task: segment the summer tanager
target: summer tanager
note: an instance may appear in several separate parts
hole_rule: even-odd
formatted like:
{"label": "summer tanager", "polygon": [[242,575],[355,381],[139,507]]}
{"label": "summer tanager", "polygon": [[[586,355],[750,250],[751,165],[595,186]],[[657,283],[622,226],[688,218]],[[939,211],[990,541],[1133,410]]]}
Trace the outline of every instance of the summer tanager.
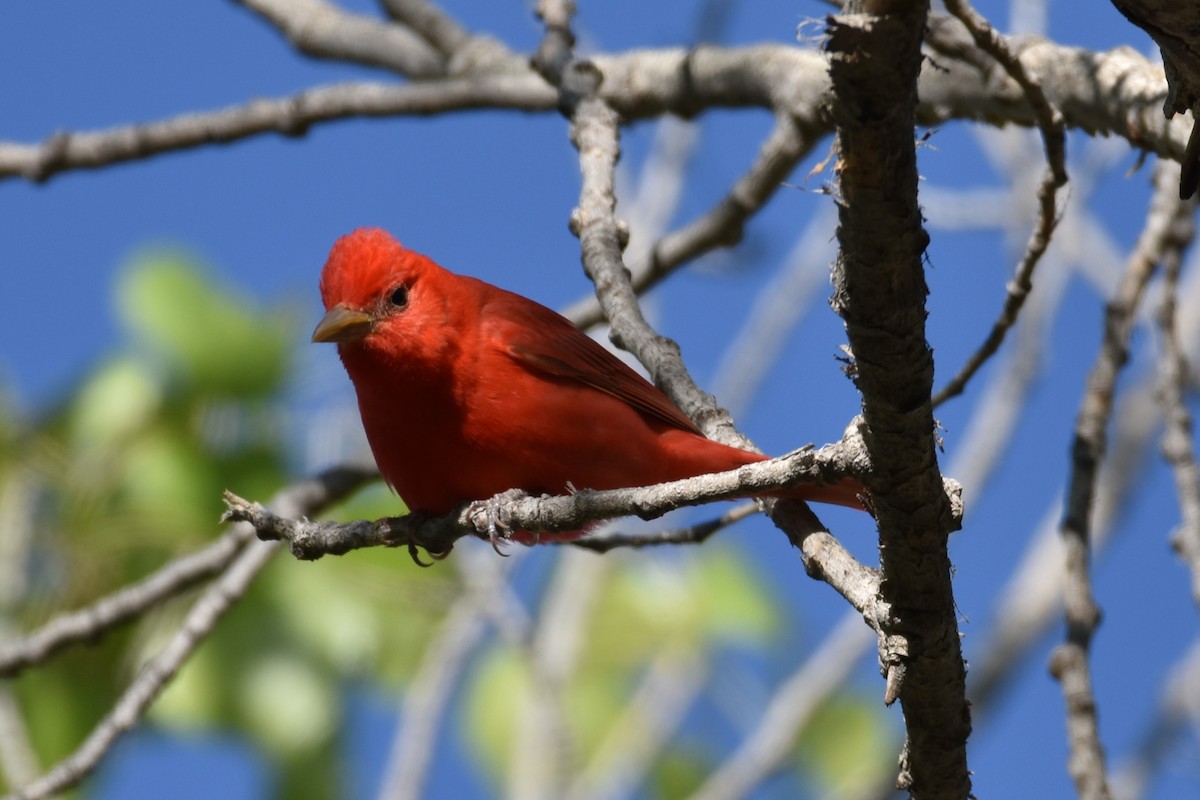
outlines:
{"label": "summer tanager", "polygon": [[[766,457],[711,441],[659,390],[565,318],[543,305],[471,277],[458,275],[405,248],[383,229],[359,229],[335,242],[319,283],[326,313],[312,335],[313,342],[333,342],[355,387],[364,429],[381,474],[413,511],[442,516],[466,501],[485,499],[514,487],[533,494],[561,494],[572,488],[605,489],[649,485],[760,462]],[[799,486],[787,496],[860,508],[863,489],[858,482],[850,478],[831,486]]]}

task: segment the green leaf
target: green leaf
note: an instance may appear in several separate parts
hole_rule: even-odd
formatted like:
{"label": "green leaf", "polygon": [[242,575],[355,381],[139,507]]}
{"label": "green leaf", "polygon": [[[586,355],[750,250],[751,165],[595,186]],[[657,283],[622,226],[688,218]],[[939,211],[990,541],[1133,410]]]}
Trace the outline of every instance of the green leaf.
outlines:
{"label": "green leaf", "polygon": [[693,648],[731,643],[753,645],[769,642],[778,622],[764,581],[754,575],[750,563],[731,550],[715,549],[680,558],[641,559],[616,572],[597,608],[589,643],[591,653],[587,662],[631,665],[643,662],[657,652],[668,638],[678,640]]}
{"label": "green leaf", "polygon": [[895,769],[896,741],[876,701],[849,694],[840,694],[825,703],[802,733],[797,746],[797,760],[805,774],[821,783],[824,794],[836,797],[856,797],[879,782],[886,771]]}
{"label": "green leaf", "polygon": [[217,505],[219,480],[213,463],[191,442],[169,427],[162,426],[147,433],[130,446],[125,456],[122,482],[124,498],[130,507],[152,519],[159,519],[158,528],[168,528],[165,522],[196,528],[211,527]]}
{"label": "green leaf", "polygon": [[230,291],[216,286],[197,264],[175,253],[146,254],[133,261],[120,277],[117,294],[121,318],[162,360],[169,373],[193,386],[219,394],[248,397],[266,395],[279,387],[286,370],[290,327],[283,317],[256,309]]}
{"label": "green leaf", "polygon": [[312,667],[310,660],[280,652],[257,660],[240,680],[240,698],[241,706],[256,740],[285,755],[315,749],[331,738],[339,719],[339,708],[336,685]]}
{"label": "green leaf", "polygon": [[527,671],[519,654],[509,647],[495,647],[478,662],[468,690],[464,721],[468,742],[494,780],[498,784],[502,781],[511,757],[510,748],[515,739],[516,723],[522,708],[527,706],[530,692]]}
{"label": "green leaf", "polygon": [[696,577],[701,604],[699,610],[711,633],[717,639],[752,646],[765,644],[771,641],[778,627],[777,605],[767,592],[767,584],[746,559],[732,549],[714,548],[706,551],[697,564]]}
{"label": "green leaf", "polygon": [[703,784],[713,769],[712,760],[704,757],[694,750],[683,748],[676,748],[665,752],[654,764],[650,780],[656,791],[650,796],[662,798],[684,798],[692,796]]}
{"label": "green leaf", "polygon": [[82,387],[72,404],[68,423],[71,438],[76,447],[91,448],[113,446],[145,426],[159,410],[162,396],[153,378],[138,361],[126,356],[121,356],[110,361],[93,374]]}

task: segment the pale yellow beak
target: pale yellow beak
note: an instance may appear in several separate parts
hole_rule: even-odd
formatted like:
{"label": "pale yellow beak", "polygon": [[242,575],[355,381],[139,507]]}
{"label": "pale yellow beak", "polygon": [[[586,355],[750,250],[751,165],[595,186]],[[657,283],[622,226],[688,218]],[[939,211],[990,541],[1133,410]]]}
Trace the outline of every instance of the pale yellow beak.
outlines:
{"label": "pale yellow beak", "polygon": [[311,341],[315,343],[326,342],[344,343],[360,340],[369,334],[373,329],[375,321],[373,317],[365,312],[349,308],[339,304],[330,309],[313,331]]}

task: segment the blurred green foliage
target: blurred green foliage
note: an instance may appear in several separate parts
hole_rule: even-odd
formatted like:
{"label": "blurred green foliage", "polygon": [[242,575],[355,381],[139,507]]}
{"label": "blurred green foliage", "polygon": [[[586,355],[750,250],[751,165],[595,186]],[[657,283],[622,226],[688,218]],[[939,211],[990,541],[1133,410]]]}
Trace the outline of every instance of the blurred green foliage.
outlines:
{"label": "blurred green foliage", "polygon": [[[25,422],[0,406],[0,636],[33,629],[58,612],[79,608],[214,540],[225,487],[264,500],[289,480],[285,389],[293,344],[305,340],[285,308],[263,309],[215,282],[202,265],[178,253],[158,252],[136,258],[119,274],[115,305],[128,339],[42,417]],[[418,668],[441,618],[461,590],[458,571],[448,564],[421,570],[402,552],[376,549],[306,564],[285,556],[272,563],[154,705],[149,722],[167,731],[206,729],[239,733],[274,760],[280,796],[300,800],[343,796],[347,786],[338,755],[346,685],[365,680],[402,688]],[[611,557],[582,633],[583,648],[562,700],[573,745],[584,764],[618,726],[649,666],[667,654],[707,670],[710,657],[724,648],[769,652],[786,622],[755,567],[728,548],[708,546],[680,558]],[[84,647],[74,647],[11,681],[42,765],[50,765],[79,744],[140,668],[172,636],[195,595],[193,591]],[[494,640],[479,653],[468,677],[457,734],[464,737],[496,787],[504,785],[522,705],[541,688],[531,676],[522,651]],[[846,696],[807,733],[796,769],[834,794],[849,785],[883,748],[878,706]],[[652,796],[680,797],[695,789],[718,760],[703,736],[691,731],[657,758],[649,783]],[[379,483],[327,513],[336,519],[371,518],[398,513],[398,500]]]}
{"label": "blurred green foliage", "polygon": [[[265,500],[288,481],[284,391],[293,343],[304,340],[286,309],[263,309],[215,282],[203,266],[174,252],[145,254],[128,264],[118,279],[115,305],[128,339],[42,417],[26,423],[0,412],[0,491],[6,515],[0,540],[5,566],[0,573],[0,624],[10,632],[33,629],[56,613],[79,608],[217,537],[222,489]],[[309,564],[282,557],[271,565],[153,707],[150,722],[171,730],[209,726],[246,734],[277,760],[280,792],[290,798],[327,798],[340,794],[336,744],[346,680],[377,676],[397,685],[408,677],[441,610],[437,597],[452,592],[453,572],[419,570],[401,553],[379,551]],[[12,680],[41,763],[46,766],[75,748],[148,658],[157,653],[185,614],[194,592],[83,648],[73,648]],[[397,512],[399,503],[381,487],[364,492],[338,513],[378,516]]]}

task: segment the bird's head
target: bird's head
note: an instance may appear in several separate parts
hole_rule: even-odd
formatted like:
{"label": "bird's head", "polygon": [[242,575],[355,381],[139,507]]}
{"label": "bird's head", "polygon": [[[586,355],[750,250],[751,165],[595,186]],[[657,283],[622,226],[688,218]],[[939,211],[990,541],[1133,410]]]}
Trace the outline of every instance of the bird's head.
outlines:
{"label": "bird's head", "polygon": [[408,311],[419,281],[441,269],[426,257],[405,248],[386,231],[375,228],[362,228],[342,237],[334,244],[322,273],[320,288],[326,313],[312,334],[312,342],[348,343],[362,341],[378,330],[394,327],[399,317]]}

